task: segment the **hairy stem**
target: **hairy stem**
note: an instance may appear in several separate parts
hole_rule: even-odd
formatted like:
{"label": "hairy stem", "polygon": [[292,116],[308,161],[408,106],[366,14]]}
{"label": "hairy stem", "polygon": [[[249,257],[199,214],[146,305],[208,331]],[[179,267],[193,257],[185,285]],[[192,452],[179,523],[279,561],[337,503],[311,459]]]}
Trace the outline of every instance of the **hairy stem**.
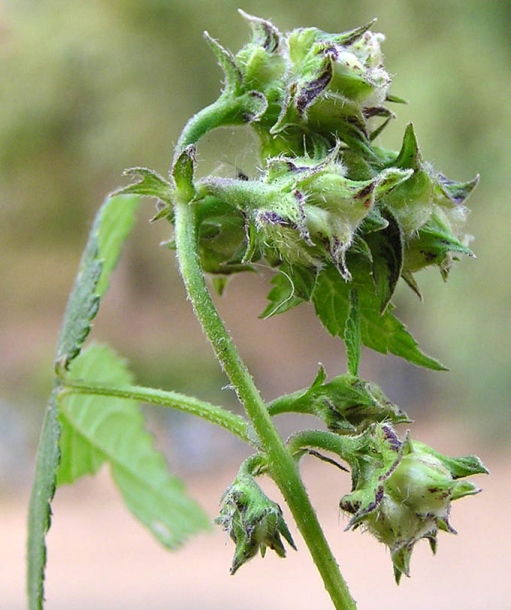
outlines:
{"label": "hairy stem", "polygon": [[174,162],[181,152],[190,144],[195,144],[208,132],[222,126],[241,124],[244,122],[241,104],[239,99],[233,99],[229,97],[220,96],[217,100],[210,105],[204,108],[195,115],[190,118],[178,141],[175,151]]}
{"label": "hairy stem", "polygon": [[[350,610],[356,607],[325,537],[299,474],[298,468],[275,427],[264,402],[221,319],[211,299],[199,262],[193,205],[184,200],[180,200],[178,192],[175,203],[175,241],[181,274],[196,315],[213,348],[216,355],[244,407],[259,440],[262,451],[267,455],[270,474],[280,489],[290,509],[324,582],[326,588],[337,610]],[[183,136],[181,141],[189,141],[189,137]]]}
{"label": "hairy stem", "polygon": [[294,454],[305,448],[313,448],[320,449],[337,454],[342,459],[349,462],[351,457],[367,445],[366,435],[362,434],[355,437],[346,435],[342,436],[328,431],[318,430],[303,430],[293,435],[288,442],[289,450]]}
{"label": "hairy stem", "polygon": [[249,433],[247,422],[244,418],[216,405],[175,392],[140,386],[110,387],[87,383],[68,379],[64,379],[62,392],[122,398],[174,409],[194,415],[212,423],[221,426],[247,443],[254,444]]}

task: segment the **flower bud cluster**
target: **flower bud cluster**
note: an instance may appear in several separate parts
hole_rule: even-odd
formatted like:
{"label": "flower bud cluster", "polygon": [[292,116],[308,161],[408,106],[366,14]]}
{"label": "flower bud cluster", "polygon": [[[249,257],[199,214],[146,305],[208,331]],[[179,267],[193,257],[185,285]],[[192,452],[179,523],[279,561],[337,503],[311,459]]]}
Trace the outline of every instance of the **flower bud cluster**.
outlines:
{"label": "flower bud cluster", "polygon": [[227,489],[222,498],[220,514],[215,520],[229,535],[236,546],[231,571],[231,575],[235,573],[242,565],[260,553],[264,557],[267,547],[276,552],[278,556],[285,557],[286,553],[281,536],[285,539],[292,548],[296,550],[295,544],[284,520],[280,506],[267,497],[251,475],[246,473],[242,464],[240,472],[231,486]]}
{"label": "flower bud cluster", "polygon": [[334,378],[329,382],[319,387],[317,391],[313,392],[312,401],[316,411],[329,429],[338,434],[359,434],[363,432],[372,424],[376,422],[410,423],[411,421],[406,414],[396,405],[389,401],[379,386],[373,383],[351,375],[346,374]]}
{"label": "flower bud cluster", "polygon": [[395,579],[398,584],[403,574],[409,576],[410,560],[414,546],[420,539],[427,539],[433,552],[436,550],[438,530],[455,533],[449,522],[451,501],[480,492],[474,483],[459,480],[470,475],[488,472],[477,457],[448,458],[422,443],[407,438],[403,441],[399,439],[390,424],[374,424],[360,437],[357,451],[346,457],[352,467],[353,491],[341,499],[340,508],[351,516],[347,529],[364,528],[389,548],[394,568]]}
{"label": "flower bud cluster", "polygon": [[[279,157],[269,160],[267,170],[258,181],[232,180],[220,178],[208,178],[200,182],[198,190],[203,196],[212,196],[230,205],[245,216],[249,228],[248,233],[253,242],[247,249],[251,256],[262,253],[270,264],[278,265],[283,261],[298,265],[321,268],[327,262],[335,263],[345,281],[352,279],[344,261],[346,253],[353,243],[359,226],[373,212],[376,202],[410,176],[411,169],[387,168],[369,180],[356,181],[346,177],[346,168],[337,160],[337,148],[334,152],[322,161],[301,157]],[[232,259],[226,262],[227,267],[233,263]]]}
{"label": "flower bud cluster", "polygon": [[[400,275],[418,292],[413,273],[427,266],[436,264],[445,278],[457,254],[472,255],[463,227],[467,213],[464,202],[477,183],[477,179],[464,183],[449,181],[423,160],[411,124],[406,130],[401,151],[394,152],[373,145],[373,140],[394,115],[384,104],[401,100],[389,94],[390,77],[383,65],[381,46],[384,36],[370,31],[371,24],[340,34],[330,34],[315,28],[300,28],[283,35],[271,22],[242,13],[253,31],[252,40],[235,55],[209,39],[225,74],[225,87],[219,99],[227,109],[226,121],[236,124],[243,120],[251,125],[259,137],[260,154],[264,167],[259,177],[251,180],[231,179],[207,180],[198,188],[197,205],[204,205],[209,213],[199,214],[207,228],[199,227],[204,270],[227,274],[249,268],[250,262],[263,258],[273,267],[284,262],[316,270],[332,262],[346,282],[353,278],[346,262],[346,252],[367,252],[365,234],[387,228],[389,214],[397,222],[403,254]],[[211,239],[211,224],[222,227],[218,232],[232,248],[217,252],[218,240]],[[230,214],[235,218],[232,223],[221,219]]]}

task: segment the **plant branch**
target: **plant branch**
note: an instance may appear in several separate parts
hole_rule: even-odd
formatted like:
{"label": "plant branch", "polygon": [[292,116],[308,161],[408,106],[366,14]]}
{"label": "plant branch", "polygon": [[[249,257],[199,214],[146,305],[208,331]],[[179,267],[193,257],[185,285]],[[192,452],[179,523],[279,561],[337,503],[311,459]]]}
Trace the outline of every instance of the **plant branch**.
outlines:
{"label": "plant branch", "polygon": [[191,117],[182,132],[175,149],[174,158],[174,163],[187,146],[195,144],[208,132],[218,127],[230,125],[242,125],[255,119],[258,113],[266,107],[266,101],[263,96],[250,93],[235,97],[228,95],[222,95],[214,102]]}
{"label": "plant branch", "polygon": [[305,449],[307,450],[311,447],[324,450],[336,454],[342,459],[349,462],[351,457],[367,445],[365,434],[361,434],[357,436],[341,435],[322,430],[303,430],[293,435],[288,441],[288,447],[292,454],[298,454]]}
{"label": "plant branch", "polygon": [[224,428],[245,442],[254,445],[254,442],[250,435],[247,422],[244,418],[216,405],[175,392],[138,386],[113,387],[90,384],[84,382],[64,379],[62,393],[96,395],[129,399],[174,409],[191,414]]}
{"label": "plant branch", "polygon": [[[326,588],[337,610],[351,610],[356,607],[324,535],[299,474],[297,465],[285,446],[250,375],[221,319],[213,303],[200,267],[197,246],[194,208],[188,201],[181,199],[177,191],[175,201],[175,241],[181,274],[196,315],[215,352],[217,358],[230,380],[252,423],[262,449],[268,457],[269,471],[284,497],[322,577]],[[191,138],[184,134],[180,142],[189,142]]]}

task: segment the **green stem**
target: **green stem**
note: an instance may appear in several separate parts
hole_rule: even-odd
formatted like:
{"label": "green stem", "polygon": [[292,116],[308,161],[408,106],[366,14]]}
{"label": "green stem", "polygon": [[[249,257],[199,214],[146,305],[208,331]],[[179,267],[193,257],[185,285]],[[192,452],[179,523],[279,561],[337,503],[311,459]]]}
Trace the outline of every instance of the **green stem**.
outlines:
{"label": "green stem", "polygon": [[244,98],[240,98],[229,96],[220,96],[216,101],[206,107],[190,118],[178,141],[175,151],[174,158],[174,163],[186,147],[192,144],[196,144],[205,134],[214,129],[222,126],[243,124],[247,122],[244,106]]}
{"label": "green stem", "polygon": [[189,119],[185,129],[182,133],[175,150],[174,161],[178,156],[189,144],[195,144],[204,135],[208,132],[225,123],[224,115],[229,115],[232,111],[232,104],[220,104],[221,97],[212,104],[206,107]]}
{"label": "green stem", "polygon": [[312,447],[318,449],[322,449],[336,454],[345,461],[351,464],[354,456],[358,454],[360,450],[367,446],[366,434],[361,434],[355,437],[347,435],[343,436],[328,431],[318,430],[303,430],[293,435],[288,442],[288,446],[291,453],[296,454],[302,449]]}
{"label": "green stem", "polygon": [[249,444],[254,444],[249,433],[247,423],[245,419],[221,407],[198,399],[174,392],[139,386],[132,386],[116,387],[102,386],[68,379],[64,379],[62,392],[77,393],[91,395],[97,395],[134,400],[178,410],[200,417],[205,420],[222,427]]}
{"label": "green stem", "polygon": [[[356,607],[319,523],[302,481],[296,464],[275,427],[264,403],[228,332],[225,328],[211,299],[199,262],[193,206],[182,200],[177,192],[175,204],[175,241],[181,274],[196,315],[216,354],[250,419],[263,451],[267,455],[270,473],[284,497],[322,577],[326,588],[337,610],[351,610]],[[190,142],[191,138],[183,135],[182,142]]]}

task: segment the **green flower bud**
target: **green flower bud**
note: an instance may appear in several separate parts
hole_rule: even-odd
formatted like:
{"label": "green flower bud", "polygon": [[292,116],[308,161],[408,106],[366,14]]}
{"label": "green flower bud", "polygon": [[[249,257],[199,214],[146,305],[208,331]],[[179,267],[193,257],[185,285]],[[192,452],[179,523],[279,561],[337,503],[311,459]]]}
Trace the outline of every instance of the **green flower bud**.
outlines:
{"label": "green flower bud", "polygon": [[332,432],[342,435],[354,435],[361,434],[373,424],[380,422],[391,422],[395,424],[412,422],[407,415],[394,404],[390,402],[383,392],[377,385],[350,374],[339,375],[325,384],[326,374],[321,366],[316,378],[308,389],[288,395],[282,396],[271,403],[271,413],[292,412],[313,414],[320,418]]}
{"label": "green flower bud", "polygon": [[389,424],[379,424],[370,428],[363,436],[363,442],[359,454],[348,458],[353,470],[353,491],[342,498],[340,504],[341,509],[352,515],[348,528],[362,527],[390,548],[397,583],[403,574],[409,576],[409,564],[414,545],[423,538],[429,539],[431,549],[435,551],[438,530],[455,533],[449,523],[451,501],[480,492],[474,484],[458,479],[473,474],[488,472],[477,457],[447,458],[422,443],[412,441],[407,437],[404,442],[398,438]]}
{"label": "green flower bud", "polygon": [[253,33],[252,41],[241,49],[234,57],[242,75],[245,87],[249,90],[256,90],[263,93],[268,103],[268,108],[264,116],[260,118],[256,127],[259,131],[263,129],[269,130],[279,116],[283,88],[282,81],[287,69],[287,63],[285,55],[285,45],[282,35],[275,26],[268,21],[249,15],[240,9],[240,14],[248,21]]}
{"label": "green flower bud", "polygon": [[407,415],[388,399],[380,388],[375,384],[351,375],[345,374],[335,378],[330,382],[320,387],[314,394],[314,403],[317,413],[323,420],[329,429],[340,434],[359,434],[366,430],[370,425],[379,422],[408,423],[412,422]]}
{"label": "green flower bud", "polygon": [[385,197],[385,203],[392,211],[398,220],[406,238],[410,237],[426,223],[435,211],[442,209],[448,220],[452,230],[458,237],[465,223],[467,211],[463,204],[478,183],[478,178],[466,183],[456,182],[447,180],[443,175],[436,172],[431,166],[423,160],[413,126],[409,124],[406,129],[401,150],[395,157],[389,161],[388,165],[396,168],[413,170],[411,176]]}
{"label": "green flower bud", "polygon": [[344,177],[344,166],[333,164],[322,169],[303,185],[307,203],[304,207],[307,226],[312,240],[318,245],[323,244],[326,248],[326,258],[335,263],[344,279],[350,281],[351,275],[346,267],[345,260],[346,253],[353,243],[357,230],[371,212],[377,200],[409,176],[409,172],[391,169],[385,170],[372,179],[364,181],[354,181]]}
{"label": "green flower bud", "polygon": [[320,162],[304,157],[291,158],[279,157],[271,160],[266,171],[258,181],[230,180],[226,178],[210,178],[203,180],[196,189],[201,196],[212,196],[241,211],[248,222],[248,240],[254,241],[247,251],[262,252],[269,263],[275,266],[285,261],[295,265],[321,268],[326,262],[334,262],[345,280],[349,281],[351,276],[345,262],[346,253],[353,243],[357,230],[370,213],[377,201],[409,177],[411,170],[387,168],[370,180],[356,181],[345,178],[345,167],[336,160],[339,148],[335,148],[329,157]]}
{"label": "green flower bud", "polygon": [[466,183],[450,181],[436,171],[423,160],[414,131],[413,125],[409,124],[406,130],[401,150],[393,159],[388,160],[388,166],[411,171],[411,175],[383,197],[382,201],[391,211],[399,224],[404,240],[404,257],[402,275],[411,286],[418,291],[412,276],[414,272],[431,265],[438,266],[445,280],[457,254],[474,255],[468,247],[470,237],[463,232],[468,211],[464,203],[478,182],[478,178]]}
{"label": "green flower bud", "polygon": [[276,552],[278,556],[285,557],[286,553],[281,536],[285,539],[292,548],[296,550],[294,542],[282,515],[281,507],[265,495],[252,476],[241,472],[223,496],[220,514],[215,520],[229,535],[236,546],[235,552],[231,568],[231,574],[235,573],[242,565],[254,557],[259,551],[264,558],[267,547]]}
{"label": "green flower bud", "polygon": [[298,125],[304,132],[312,130],[323,137],[332,144],[335,137],[352,146],[369,148],[369,137],[371,129],[368,119],[375,116],[392,116],[391,112],[383,108],[391,78],[383,67],[380,45],[384,38],[381,34],[367,32],[372,23],[352,31],[339,34],[329,34],[315,28],[297,29],[290,33],[287,38],[291,65],[286,97],[278,123],[272,129],[273,134],[292,131]]}
{"label": "green flower bud", "polygon": [[437,265],[440,269],[442,276],[446,279],[455,258],[456,253],[464,254],[473,257],[473,252],[467,247],[468,235],[461,236],[465,244],[454,234],[447,212],[436,205],[428,220],[406,243],[404,253],[403,275],[409,274],[431,265]]}

